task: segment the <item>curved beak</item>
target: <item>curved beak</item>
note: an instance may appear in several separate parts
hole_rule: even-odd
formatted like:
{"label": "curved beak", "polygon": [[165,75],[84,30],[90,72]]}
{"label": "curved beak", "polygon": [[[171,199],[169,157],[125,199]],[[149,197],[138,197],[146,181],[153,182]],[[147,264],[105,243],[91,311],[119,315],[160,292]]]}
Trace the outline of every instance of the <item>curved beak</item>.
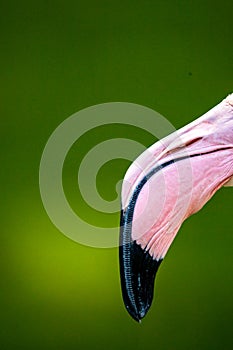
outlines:
{"label": "curved beak", "polygon": [[[122,204],[119,254],[121,283],[123,299],[128,312],[138,323],[146,315],[152,303],[154,291],[154,280],[159,267],[178,231],[184,220],[201,209],[221,186],[233,186],[233,93],[211,110],[201,117],[174,133],[154,144],[141,155],[129,168],[124,178],[122,190]],[[162,183],[164,187],[164,197],[162,197]],[[159,216],[156,211],[159,207]],[[145,197],[147,192],[149,199]]]}

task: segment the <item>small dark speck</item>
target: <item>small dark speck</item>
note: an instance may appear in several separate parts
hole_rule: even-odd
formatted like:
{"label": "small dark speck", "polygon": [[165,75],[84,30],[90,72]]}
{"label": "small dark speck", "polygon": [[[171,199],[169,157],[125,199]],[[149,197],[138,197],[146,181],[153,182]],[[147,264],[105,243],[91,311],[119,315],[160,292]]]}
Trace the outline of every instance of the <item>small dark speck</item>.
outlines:
{"label": "small dark speck", "polygon": [[192,72],[188,72],[188,75],[191,76],[192,76]]}

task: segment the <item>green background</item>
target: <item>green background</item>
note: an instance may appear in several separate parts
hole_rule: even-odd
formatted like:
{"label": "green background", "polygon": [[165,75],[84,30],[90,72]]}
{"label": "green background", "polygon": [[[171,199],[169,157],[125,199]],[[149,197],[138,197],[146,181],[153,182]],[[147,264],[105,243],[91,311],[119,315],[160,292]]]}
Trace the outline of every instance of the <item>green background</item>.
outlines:
{"label": "green background", "polygon": [[[231,92],[233,78],[232,1],[137,1],[15,1],[1,2],[0,13],[0,65],[1,155],[1,184],[0,341],[1,349],[134,349],[230,349],[232,345],[232,227],[232,188],[221,189],[201,212],[189,219],[182,227],[157,276],[155,299],[151,310],[140,325],[130,318],[124,308],[120,293],[117,249],[96,249],[79,245],[62,235],[49,220],[40,198],[38,179],[38,172],[41,155],[47,140],[55,128],[70,115],[88,106],[105,102],[120,101],[131,102],[147,106],[161,113],[177,128],[204,113]],[[114,182],[121,178],[129,163],[122,160],[103,168],[97,182],[101,194],[107,199],[114,197]],[[76,170],[71,163],[80,156],[73,148],[67,160],[64,176],[65,187],[73,206],[79,207],[79,196],[71,193],[76,183]],[[147,146],[153,142],[151,135],[139,130],[135,132],[109,125],[106,134],[110,137],[131,137],[142,142]],[[82,207],[82,214],[97,224],[113,226],[120,216],[101,218]],[[96,130],[91,139],[98,143],[103,137],[102,130]],[[90,149],[90,137],[82,139],[82,151]]]}

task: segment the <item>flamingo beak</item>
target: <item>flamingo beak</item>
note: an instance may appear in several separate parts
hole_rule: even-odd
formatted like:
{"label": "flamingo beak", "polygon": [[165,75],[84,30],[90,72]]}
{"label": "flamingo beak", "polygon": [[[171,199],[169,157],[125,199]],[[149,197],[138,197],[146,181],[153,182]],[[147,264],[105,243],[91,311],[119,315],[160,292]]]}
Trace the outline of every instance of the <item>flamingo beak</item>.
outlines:
{"label": "flamingo beak", "polygon": [[207,113],[174,133],[157,142],[138,157],[128,170],[123,181],[122,192],[122,202],[119,255],[121,283],[123,299],[128,312],[138,323],[146,315],[152,303],[155,277],[160,265],[184,220],[198,211],[207,203],[217,190],[224,186],[233,186],[233,93]]}

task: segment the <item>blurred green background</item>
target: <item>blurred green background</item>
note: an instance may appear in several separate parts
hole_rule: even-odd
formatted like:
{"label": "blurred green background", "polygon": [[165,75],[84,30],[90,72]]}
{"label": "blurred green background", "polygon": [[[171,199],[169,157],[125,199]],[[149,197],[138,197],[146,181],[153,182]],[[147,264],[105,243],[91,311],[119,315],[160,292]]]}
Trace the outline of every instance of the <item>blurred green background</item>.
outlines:
{"label": "blurred green background", "polygon": [[[1,227],[0,348],[5,349],[121,349],[229,349],[232,345],[232,222],[231,213],[232,188],[221,189],[201,212],[189,219],[182,227],[157,276],[155,299],[151,310],[141,325],[133,321],[125,311],[120,292],[117,249],[95,249],[79,245],[62,235],[49,220],[40,198],[38,179],[38,172],[41,155],[47,139],[56,127],[70,115],[86,107],[103,102],[122,101],[145,105],[164,115],[177,128],[204,113],[231,92],[233,78],[232,1],[149,1],[71,1],[15,1],[1,2],[0,12],[1,130]],[[102,171],[99,179],[100,192],[107,200],[115,196],[111,172],[120,179],[129,164],[124,159]],[[112,126],[106,131],[110,138],[129,136],[149,146],[153,141],[150,135],[140,130],[136,132]],[[71,194],[77,169],[71,167],[75,156],[80,156],[73,148],[73,155],[68,159],[64,180],[67,193]],[[82,140],[82,149],[89,149],[90,137]],[[101,140],[104,134],[97,130],[91,140]],[[79,196],[73,195],[71,201],[75,208],[79,206]],[[107,225],[114,225],[119,217],[106,218]],[[88,219],[100,224],[101,218],[96,214]],[[107,175],[103,183],[101,177]],[[87,209],[86,219],[90,216]]]}

